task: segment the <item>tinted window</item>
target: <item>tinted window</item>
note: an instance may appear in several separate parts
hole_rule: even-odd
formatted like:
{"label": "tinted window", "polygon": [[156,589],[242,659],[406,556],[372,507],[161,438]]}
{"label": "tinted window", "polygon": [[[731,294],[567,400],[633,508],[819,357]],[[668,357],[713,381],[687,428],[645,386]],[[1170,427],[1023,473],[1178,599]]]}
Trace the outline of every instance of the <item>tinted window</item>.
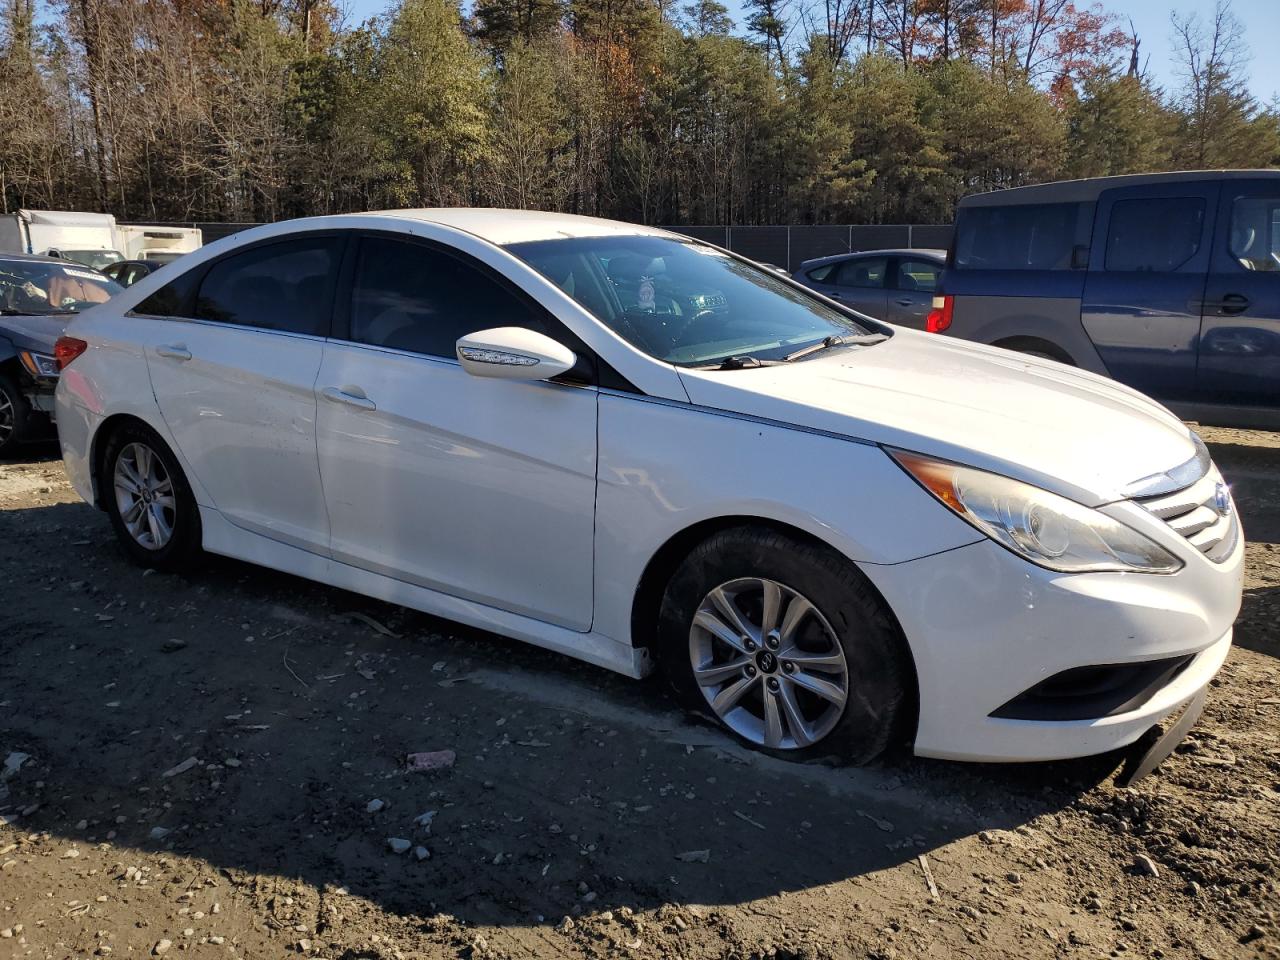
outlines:
{"label": "tinted window", "polygon": [[456,256],[422,244],[386,238],[370,238],[363,241],[354,284],[351,320],[351,340],[440,357],[456,358],[456,340],[467,334],[494,327],[515,326],[546,332],[539,310],[485,273]]}
{"label": "tinted window", "polygon": [[218,261],[206,274],[196,296],[196,318],[250,327],[322,336],[327,335],[342,241],[335,237],[310,237],[258,246]]}
{"label": "tinted window", "polygon": [[1109,271],[1173,272],[1193,257],[1199,249],[1206,203],[1202,198],[1180,197],[1126,200],[1113,203],[1108,228],[1105,267]]}
{"label": "tinted window", "polygon": [[883,286],[888,260],[884,257],[872,257],[847,260],[840,264],[834,282],[839,286],[859,288],[879,288]]}
{"label": "tinted window", "polygon": [[902,259],[899,263],[896,279],[896,288],[905,291],[913,291],[932,292],[937,284],[937,279],[941,269],[936,263],[930,261]]}
{"label": "tinted window", "polygon": [[1229,243],[1230,254],[1248,271],[1280,272],[1280,193],[1272,197],[1237,197],[1233,199]]}
{"label": "tinted window", "polygon": [[194,312],[192,303],[195,287],[203,271],[202,266],[179,275],[173,280],[137,304],[133,309],[133,313],[159,317],[189,316]]}
{"label": "tinted window", "polygon": [[828,263],[815,268],[807,273],[807,277],[811,280],[817,282],[825,282],[829,280],[830,276],[833,272],[838,264],[832,263]]}
{"label": "tinted window", "polygon": [[1014,270],[1071,270],[1074,247],[1088,245],[1092,206],[1087,204],[1065,203],[964,208],[958,213],[955,246],[955,268],[961,269]]}

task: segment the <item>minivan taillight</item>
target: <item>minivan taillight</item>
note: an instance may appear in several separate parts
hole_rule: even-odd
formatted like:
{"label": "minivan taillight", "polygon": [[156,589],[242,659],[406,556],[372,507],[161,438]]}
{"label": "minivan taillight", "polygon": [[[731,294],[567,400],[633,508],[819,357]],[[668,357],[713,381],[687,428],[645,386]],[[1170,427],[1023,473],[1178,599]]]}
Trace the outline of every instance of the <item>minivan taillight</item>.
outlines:
{"label": "minivan taillight", "polygon": [[87,341],[72,337],[64,336],[57,340],[54,349],[54,357],[57,363],[59,371],[63,370],[88,349]]}
{"label": "minivan taillight", "polygon": [[954,296],[950,295],[934,296],[932,303],[932,308],[926,318],[926,332],[939,333],[948,329],[952,324],[954,304]]}

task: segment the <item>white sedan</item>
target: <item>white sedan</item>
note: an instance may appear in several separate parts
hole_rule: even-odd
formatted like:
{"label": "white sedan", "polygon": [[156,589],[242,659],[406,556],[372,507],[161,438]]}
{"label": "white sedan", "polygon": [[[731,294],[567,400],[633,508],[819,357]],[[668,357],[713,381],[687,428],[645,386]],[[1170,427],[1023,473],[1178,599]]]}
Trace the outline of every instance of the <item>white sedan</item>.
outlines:
{"label": "white sedan", "polygon": [[66,467],[78,493],[107,512],[127,553],[146,567],[179,569],[205,551],[246,560],[527,641],[638,678],[658,666],[681,698],[751,744],[787,756],[829,755],[865,762],[899,739],[924,756],[992,760],[1048,759],[1102,752],[1131,742],[1201,692],[1226,658],[1241,597],[1243,538],[1229,494],[1200,440],[1157,403],[1114,382],[1045,361],[878,324],[731,253],[660,230],[582,217],[498,210],[414,210],[298,220],[257,228],[202,248],[74,320],[58,347],[57,418]]}

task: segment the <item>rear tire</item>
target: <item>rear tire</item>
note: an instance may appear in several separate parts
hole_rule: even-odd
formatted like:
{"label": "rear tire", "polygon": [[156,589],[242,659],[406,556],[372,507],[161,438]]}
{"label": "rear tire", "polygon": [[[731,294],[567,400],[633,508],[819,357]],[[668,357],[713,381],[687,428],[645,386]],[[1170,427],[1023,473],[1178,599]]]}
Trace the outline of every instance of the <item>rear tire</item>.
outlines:
{"label": "rear tire", "polygon": [[747,745],[789,760],[831,756],[843,762],[865,764],[881,754],[903,728],[914,690],[913,670],[906,643],[882,599],[853,564],[827,547],[763,527],[737,527],[718,533],[695,548],[671,577],[659,613],[658,646],[663,669],[682,704],[723,726]]}
{"label": "rear tire", "polygon": [[1070,355],[1064,350],[1051,342],[1035,337],[1014,337],[994,343],[993,345],[1016,352],[1044,359],[1052,360],[1070,366],[1078,366]]}
{"label": "rear tire", "polygon": [[30,421],[31,411],[29,404],[12,376],[6,373],[0,373],[0,459],[12,457],[18,446],[26,440]]}
{"label": "rear tire", "polygon": [[123,549],[133,562],[144,567],[173,572],[188,570],[200,558],[202,537],[198,506],[175,456],[158,434],[141,423],[129,422],[115,429],[107,440],[99,482],[102,500]]}

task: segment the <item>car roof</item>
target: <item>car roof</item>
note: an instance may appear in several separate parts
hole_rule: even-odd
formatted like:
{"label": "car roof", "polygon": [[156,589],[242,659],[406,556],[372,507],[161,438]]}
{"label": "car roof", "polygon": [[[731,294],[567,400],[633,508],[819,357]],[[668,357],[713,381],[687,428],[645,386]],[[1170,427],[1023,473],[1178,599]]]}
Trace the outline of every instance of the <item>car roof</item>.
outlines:
{"label": "car roof", "polygon": [[86,268],[82,265],[66,259],[26,253],[0,251],[0,260],[66,265],[71,264],[77,267],[91,270],[94,268]]}
{"label": "car roof", "polygon": [[800,264],[800,269],[809,269],[815,266],[833,262],[876,256],[888,256],[915,257],[940,261],[945,261],[947,254],[946,250],[931,248],[886,248],[882,249],[856,251],[831,255],[804,261]]}
{"label": "car roof", "polygon": [[660,236],[676,238],[676,234],[656,228],[610,220],[562,213],[494,208],[415,208],[372,212],[368,215],[411,221],[424,221],[465,231],[497,245],[566,238],[621,236]]}
{"label": "car roof", "polygon": [[1280,179],[1280,170],[1268,169],[1243,169],[1239,170],[1207,170],[1123,175],[1052,182],[970,195],[959,202],[958,208],[999,206],[1041,203],[1093,202],[1104,190],[1153,184],[1244,179]]}

